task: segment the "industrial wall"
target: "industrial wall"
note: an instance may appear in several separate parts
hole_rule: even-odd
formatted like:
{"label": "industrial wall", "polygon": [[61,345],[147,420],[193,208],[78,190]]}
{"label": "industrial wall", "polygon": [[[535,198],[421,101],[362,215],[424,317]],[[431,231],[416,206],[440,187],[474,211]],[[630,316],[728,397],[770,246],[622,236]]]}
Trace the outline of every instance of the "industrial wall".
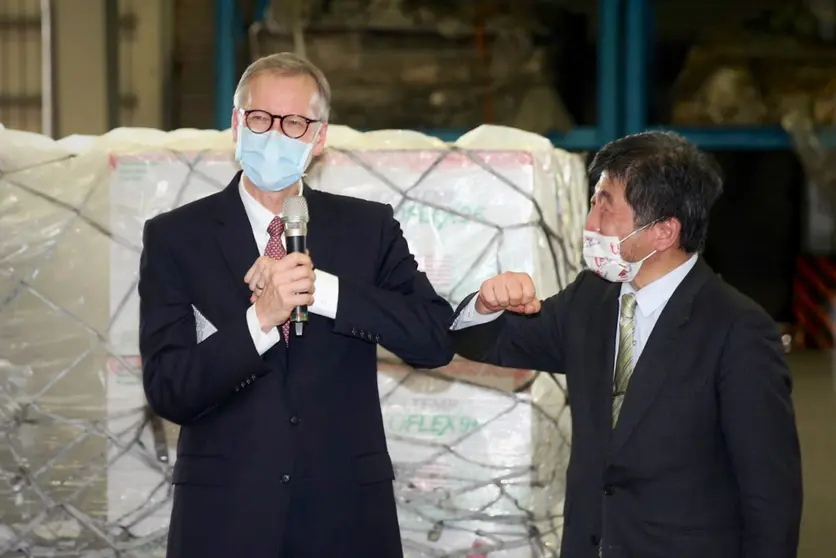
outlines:
{"label": "industrial wall", "polygon": [[[170,29],[172,2],[165,0],[118,0],[117,71],[112,85],[108,84],[106,5],[110,0],[3,0],[0,4],[0,119],[6,127],[48,132],[57,137],[73,133],[100,134],[109,128],[108,92],[118,80],[118,110],[114,116],[117,125],[163,128],[165,121],[164,102],[170,56]],[[42,59],[45,51],[52,54],[53,72],[42,72]],[[51,44],[42,32],[45,16],[52,23]],[[53,113],[42,101],[43,94],[52,99]],[[51,6],[51,13],[42,9]]]}

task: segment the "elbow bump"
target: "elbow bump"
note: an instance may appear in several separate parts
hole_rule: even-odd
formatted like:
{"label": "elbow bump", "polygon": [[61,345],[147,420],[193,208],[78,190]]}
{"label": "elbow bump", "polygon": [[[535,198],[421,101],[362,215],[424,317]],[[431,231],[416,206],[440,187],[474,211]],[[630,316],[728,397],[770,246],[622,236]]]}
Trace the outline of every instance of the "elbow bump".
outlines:
{"label": "elbow bump", "polygon": [[445,342],[443,343],[435,343],[427,347],[419,362],[413,364],[425,369],[431,369],[440,368],[451,363],[455,355],[451,342]]}
{"label": "elbow bump", "polygon": [[455,353],[451,345],[445,349],[443,353],[440,354],[440,358],[436,366],[436,367],[440,367],[445,366],[451,363],[455,356]]}
{"label": "elbow bump", "polygon": [[150,409],[154,414],[167,421],[179,426],[183,426],[187,425],[193,421],[195,417],[190,413],[177,410],[171,406],[156,406],[149,404]]}
{"label": "elbow bump", "polygon": [[448,328],[441,328],[435,332],[426,351],[427,359],[430,363],[432,368],[438,368],[448,365],[453,359],[455,355],[453,340]]}
{"label": "elbow bump", "polygon": [[190,423],[194,418],[194,413],[191,413],[187,407],[179,402],[177,398],[167,394],[160,393],[159,389],[146,387],[145,391],[146,401],[150,410],[157,416],[167,421],[181,426]]}

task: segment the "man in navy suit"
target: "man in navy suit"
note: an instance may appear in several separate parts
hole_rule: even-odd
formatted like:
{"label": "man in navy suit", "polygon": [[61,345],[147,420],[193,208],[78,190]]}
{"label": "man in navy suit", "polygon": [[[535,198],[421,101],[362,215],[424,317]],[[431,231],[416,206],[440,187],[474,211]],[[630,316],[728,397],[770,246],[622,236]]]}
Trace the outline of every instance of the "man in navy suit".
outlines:
{"label": "man in navy suit", "polygon": [[800,450],[791,395],[791,381],[776,324],[757,304],[721,280],[700,255],[706,239],[711,206],[722,192],[722,180],[713,162],[686,139],[668,132],[646,132],[611,141],[595,156],[589,171],[597,183],[585,227],[583,255],[587,266],[564,291],[541,301],[528,274],[507,272],[490,279],[460,305],[452,326],[456,352],[469,359],[501,366],[565,374],[572,405],[572,452],[567,472],[561,557],[580,558],[796,558],[803,497]]}
{"label": "man in navy suit", "polygon": [[[257,60],[244,72],[235,94],[232,124],[237,159],[243,169],[224,191],[153,218],[145,225],[140,274],[140,345],[145,393],[153,411],[181,427],[173,480],[175,492],[168,544],[168,558],[299,557],[391,558],[403,555],[393,490],[394,474],[385,439],[377,386],[377,344],[418,368],[445,366],[454,356],[447,330],[453,310],[435,291],[416,265],[390,206],[303,188],[302,178],[311,158],[322,151],[326,138],[330,89],[321,71],[304,59],[283,52]],[[286,196],[304,195],[309,209],[308,254],[287,254],[280,213]],[[296,305],[309,305],[310,318],[302,336],[289,335],[288,316]]]}

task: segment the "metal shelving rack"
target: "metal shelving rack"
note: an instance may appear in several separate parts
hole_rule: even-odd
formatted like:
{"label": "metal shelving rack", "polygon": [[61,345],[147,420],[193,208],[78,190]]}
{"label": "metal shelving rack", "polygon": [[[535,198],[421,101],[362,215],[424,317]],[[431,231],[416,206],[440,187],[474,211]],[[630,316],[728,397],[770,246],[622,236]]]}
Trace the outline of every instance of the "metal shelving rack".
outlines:
{"label": "metal shelving rack", "polygon": [[[597,0],[599,15],[597,85],[598,121],[595,127],[578,127],[566,133],[554,133],[546,135],[556,146],[569,150],[579,151],[596,149],[619,135],[619,65],[621,61],[621,43],[620,39],[621,7],[622,0]],[[236,45],[246,34],[236,0],[215,0],[217,40],[215,46],[216,70],[216,98],[215,115],[216,127],[223,130],[228,126],[231,101],[237,77],[235,62]],[[465,130],[419,130],[446,141],[453,141],[463,134]],[[259,0],[256,6],[257,18],[265,13],[270,0]]]}
{"label": "metal shelving rack", "polygon": [[[792,146],[789,135],[779,126],[725,127],[710,128],[658,126],[651,125],[647,120],[648,92],[648,61],[654,39],[653,11],[650,0],[625,0],[625,68],[623,83],[625,115],[623,134],[636,133],[649,128],[662,128],[674,130],[706,150],[790,150]],[[836,146],[836,129],[823,129],[818,131],[819,141],[824,145],[830,147]]]}
{"label": "metal shelving rack", "polygon": [[[662,128],[648,123],[648,76],[649,56],[654,39],[651,0],[597,0],[598,8],[597,121],[596,126],[576,128],[566,133],[546,134],[555,146],[572,151],[596,150],[604,144],[624,134],[634,133],[650,128]],[[244,38],[246,32],[235,0],[215,0],[217,28],[216,57],[216,126],[222,129],[228,126],[230,103],[237,77],[235,62],[236,43]],[[790,137],[781,127],[752,127],[694,128],[664,127],[681,133],[705,149],[716,150],[772,150],[791,149]],[[420,130],[448,142],[457,139],[465,130]],[[820,131],[819,139],[825,146],[836,146],[836,128]],[[269,0],[258,0],[256,15],[263,16],[269,4]]]}

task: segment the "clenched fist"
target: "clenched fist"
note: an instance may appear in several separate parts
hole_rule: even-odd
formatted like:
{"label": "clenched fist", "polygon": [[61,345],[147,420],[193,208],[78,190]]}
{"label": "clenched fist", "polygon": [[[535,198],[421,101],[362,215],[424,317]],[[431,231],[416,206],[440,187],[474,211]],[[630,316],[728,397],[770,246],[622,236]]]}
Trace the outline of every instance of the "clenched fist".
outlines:
{"label": "clenched fist", "polygon": [[283,324],[288,320],[291,312],[296,306],[313,305],[315,273],[309,255],[300,253],[291,253],[279,260],[264,256],[260,257],[249,270],[244,279],[252,291],[251,302],[256,305],[256,314],[264,331]]}
{"label": "clenched fist", "polygon": [[478,294],[475,307],[477,312],[481,314],[488,314],[503,310],[524,314],[534,314],[540,311],[541,304],[536,295],[533,279],[526,273],[506,272],[485,281],[482,285]]}

